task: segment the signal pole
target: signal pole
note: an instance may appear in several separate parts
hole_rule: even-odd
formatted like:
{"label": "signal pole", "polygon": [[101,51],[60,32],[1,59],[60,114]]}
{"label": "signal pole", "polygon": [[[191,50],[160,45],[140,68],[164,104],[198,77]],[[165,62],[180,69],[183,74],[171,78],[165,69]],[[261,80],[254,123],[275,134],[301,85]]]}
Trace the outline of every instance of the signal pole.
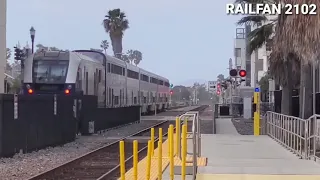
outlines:
{"label": "signal pole", "polygon": [[[233,87],[233,83],[235,81],[235,83],[237,79],[240,78],[240,82],[242,82],[242,81],[241,77],[242,78],[246,76],[246,71],[241,69],[230,69],[229,73],[230,77],[230,98],[231,96],[230,101],[230,111],[229,111],[232,116],[233,110],[233,89],[232,91]],[[233,81],[233,79],[231,78],[235,78],[235,80]]]}

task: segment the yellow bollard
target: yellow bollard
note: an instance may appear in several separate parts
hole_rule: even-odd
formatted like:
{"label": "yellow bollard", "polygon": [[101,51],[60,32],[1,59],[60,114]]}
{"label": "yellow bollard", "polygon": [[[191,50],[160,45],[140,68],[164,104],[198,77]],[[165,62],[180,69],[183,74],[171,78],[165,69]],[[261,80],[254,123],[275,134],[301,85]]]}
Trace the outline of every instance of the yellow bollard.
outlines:
{"label": "yellow bollard", "polygon": [[180,146],[181,139],[180,126],[181,128],[180,118],[178,117],[176,117],[176,152],[178,157],[180,156],[180,152],[181,144]]}
{"label": "yellow bollard", "polygon": [[185,180],[186,176],[186,164],[187,148],[187,143],[186,145],[187,139],[187,126],[184,124],[182,127],[182,157],[181,155],[182,160],[181,173],[182,180]]}
{"label": "yellow bollard", "polygon": [[173,127],[172,123],[169,127],[170,137],[169,136],[170,140],[170,157],[169,155],[170,159],[170,179],[173,180],[174,178],[174,149],[173,134]]}
{"label": "yellow bollard", "polygon": [[170,130],[170,126],[168,129],[168,131],[167,140],[169,144],[168,147],[168,157],[170,157],[170,156],[171,146],[170,148],[171,144],[171,137],[170,139],[171,135],[170,132],[171,134]]}
{"label": "yellow bollard", "polygon": [[119,154],[120,152],[120,174],[121,180],[125,180],[125,154],[124,145],[124,141],[120,141],[119,144],[120,150]]}
{"label": "yellow bollard", "polygon": [[159,140],[158,143],[158,180],[162,180],[162,141]]}
{"label": "yellow bollard", "polygon": [[133,142],[133,174],[134,180],[137,180],[138,178],[137,170],[138,168],[138,142],[139,141],[135,140]]}
{"label": "yellow bollard", "polygon": [[159,142],[160,140],[162,144],[163,142],[163,133],[162,128],[159,128]]}
{"label": "yellow bollard", "polygon": [[150,180],[150,176],[151,164],[151,150],[152,146],[151,141],[150,139],[148,142],[148,146],[147,161],[147,169],[146,176],[146,180]]}
{"label": "yellow bollard", "polygon": [[155,133],[155,129],[153,128],[151,128],[151,144],[152,142],[151,149],[151,156],[155,155],[154,154],[154,147],[155,137],[154,139]]}

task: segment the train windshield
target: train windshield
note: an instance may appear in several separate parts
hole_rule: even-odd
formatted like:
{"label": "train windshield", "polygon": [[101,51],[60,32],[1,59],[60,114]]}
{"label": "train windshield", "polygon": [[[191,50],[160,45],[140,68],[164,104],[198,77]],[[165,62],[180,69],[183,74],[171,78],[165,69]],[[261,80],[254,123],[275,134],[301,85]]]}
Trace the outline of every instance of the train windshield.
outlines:
{"label": "train windshield", "polygon": [[33,76],[35,80],[36,83],[62,83],[65,81],[67,73],[68,67],[68,61],[65,61],[61,60],[57,61],[53,60],[54,61],[46,60],[42,60],[44,61],[38,60],[36,61],[34,61],[33,68]]}

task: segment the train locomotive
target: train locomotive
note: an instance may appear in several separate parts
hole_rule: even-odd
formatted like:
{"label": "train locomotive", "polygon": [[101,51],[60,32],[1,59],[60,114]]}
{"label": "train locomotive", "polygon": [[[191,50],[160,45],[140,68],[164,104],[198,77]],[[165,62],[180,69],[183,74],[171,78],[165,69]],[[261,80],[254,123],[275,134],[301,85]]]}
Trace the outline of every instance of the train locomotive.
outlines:
{"label": "train locomotive", "polygon": [[169,80],[163,77],[147,71],[143,69],[125,62],[124,61],[97,51],[91,50],[76,50],[74,51],[42,51],[34,53],[27,58],[24,63],[24,76],[23,93],[31,95],[38,94],[60,94],[71,95],[75,94],[94,95],[98,97],[98,104],[102,107],[121,107],[135,105],[140,105],[142,113],[147,113],[153,111],[161,111],[169,108],[170,97]]}

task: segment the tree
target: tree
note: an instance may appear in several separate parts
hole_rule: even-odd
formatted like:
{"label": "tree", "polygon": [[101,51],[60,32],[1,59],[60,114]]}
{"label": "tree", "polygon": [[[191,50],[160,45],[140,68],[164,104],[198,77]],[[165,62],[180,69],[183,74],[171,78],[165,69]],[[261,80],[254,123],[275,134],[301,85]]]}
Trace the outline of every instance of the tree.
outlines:
{"label": "tree", "polygon": [[178,101],[189,100],[190,95],[191,95],[188,89],[184,86],[178,85],[180,86],[176,86],[172,88],[173,92],[172,97],[171,95],[172,100]]}
{"label": "tree", "polygon": [[106,52],[109,47],[109,42],[107,40],[103,40],[101,43],[100,47],[104,50],[105,54],[107,54],[107,52]]}
{"label": "tree", "polygon": [[[309,16],[306,17],[302,14],[296,14],[294,11],[293,14],[289,16],[283,15],[281,17],[281,21],[278,26],[278,30],[275,37],[275,49],[281,52],[285,58],[289,56],[291,52],[296,55],[300,61],[300,94],[299,98],[300,110],[300,117],[305,118],[309,118],[313,114],[312,109],[312,75],[312,64],[318,62],[320,41],[319,32],[320,34],[319,19],[319,15]],[[300,5],[306,2],[300,0],[293,0],[289,3]],[[311,1],[316,6],[320,6],[320,1]],[[302,105],[305,105],[303,112],[302,110]]]}
{"label": "tree", "polygon": [[121,58],[121,59],[127,63],[130,63],[130,60],[128,55],[127,54],[123,54]]}
{"label": "tree", "polygon": [[142,58],[142,53],[140,51],[136,50],[128,50],[127,53],[129,59],[132,64],[134,63],[136,66],[141,62]]}
{"label": "tree", "polygon": [[6,67],[5,68],[7,69],[5,69],[7,72],[12,70],[11,63],[10,65],[9,60],[11,56],[11,52],[10,48],[7,48],[6,51]]}
{"label": "tree", "polygon": [[59,51],[60,49],[56,47],[51,47],[45,46],[41,44],[37,44],[36,47],[36,49],[37,47],[36,52],[43,51],[41,50],[50,51],[48,50],[53,51]]}
{"label": "tree", "polygon": [[218,80],[221,81],[225,80],[224,75],[223,74],[219,74],[217,77]]}
{"label": "tree", "polygon": [[118,8],[118,9],[109,10],[107,15],[105,17],[107,18],[103,20],[103,25],[106,32],[109,33],[113,50],[115,57],[119,58],[120,60],[122,53],[123,48],[122,45],[122,41],[125,30],[127,30],[129,27],[129,22],[127,18],[126,20],[126,16],[124,12],[120,12],[122,11]]}

